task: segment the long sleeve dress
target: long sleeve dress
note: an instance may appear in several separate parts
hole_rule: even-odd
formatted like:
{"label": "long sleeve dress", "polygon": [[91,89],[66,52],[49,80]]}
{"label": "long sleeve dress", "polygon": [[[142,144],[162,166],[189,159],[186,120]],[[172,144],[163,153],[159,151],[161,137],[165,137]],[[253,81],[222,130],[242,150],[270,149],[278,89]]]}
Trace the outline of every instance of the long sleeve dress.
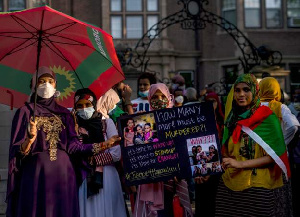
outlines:
{"label": "long sleeve dress", "polygon": [[76,181],[75,167],[70,158],[76,159],[80,155],[92,155],[98,153],[100,148],[97,144],[83,144],[79,142],[75,130],[73,118],[68,110],[54,103],[54,110],[38,105],[35,112],[37,124],[37,137],[32,145],[28,155],[22,155],[20,148],[21,144],[25,141],[29,120],[33,113],[33,104],[28,104],[20,108],[16,113],[13,120],[11,138],[7,195],[7,216],[12,217],[79,217],[78,189],[78,185]]}

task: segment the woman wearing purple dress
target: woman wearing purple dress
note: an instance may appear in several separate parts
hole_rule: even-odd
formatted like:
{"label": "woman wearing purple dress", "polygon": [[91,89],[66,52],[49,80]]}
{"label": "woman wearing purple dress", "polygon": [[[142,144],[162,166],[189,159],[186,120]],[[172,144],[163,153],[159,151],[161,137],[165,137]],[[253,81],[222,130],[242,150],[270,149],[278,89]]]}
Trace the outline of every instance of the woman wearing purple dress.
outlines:
{"label": "woman wearing purple dress", "polygon": [[[115,142],[119,141],[119,137],[112,137],[107,142],[82,145],[79,141],[74,126],[74,121],[70,112],[65,108],[56,103],[54,97],[56,90],[56,84],[55,75],[48,67],[40,67],[38,71],[37,104],[34,112],[33,99],[35,98],[31,96],[31,102],[18,109],[14,117],[12,125],[11,141],[9,153],[9,167],[7,195],[7,217],[79,217],[78,186],[79,184],[76,179],[75,167],[72,162],[80,160],[82,155],[88,156],[96,154],[103,150],[112,146]],[[32,94],[36,84],[35,75],[32,81]],[[35,113],[35,122],[32,121],[33,112]]]}

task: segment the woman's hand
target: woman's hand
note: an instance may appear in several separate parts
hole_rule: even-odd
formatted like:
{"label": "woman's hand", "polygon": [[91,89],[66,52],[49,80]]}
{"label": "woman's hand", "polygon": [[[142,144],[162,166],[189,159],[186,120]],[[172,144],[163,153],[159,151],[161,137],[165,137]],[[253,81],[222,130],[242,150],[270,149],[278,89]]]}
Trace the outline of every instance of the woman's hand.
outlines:
{"label": "woman's hand", "polygon": [[29,145],[31,145],[35,140],[37,136],[37,126],[36,128],[37,122],[35,121],[30,120],[30,122],[28,126],[28,131]]}
{"label": "woman's hand", "polygon": [[195,177],[195,179],[194,179],[196,184],[202,184],[208,181],[210,177],[209,175],[207,176],[203,176]]}
{"label": "woman's hand", "polygon": [[129,85],[126,84],[123,89],[122,96],[123,98],[130,101],[131,93],[132,95],[132,90]]}
{"label": "woman's hand", "polygon": [[238,161],[232,158],[223,158],[223,162],[222,165],[223,169],[229,168],[246,169],[260,168],[267,167],[270,165],[275,163],[273,159],[269,156],[265,156],[254,159],[242,161]]}
{"label": "woman's hand", "polygon": [[232,158],[223,158],[222,166],[225,171],[227,168],[231,168],[242,169],[243,167],[243,161],[238,161]]}
{"label": "woman's hand", "polygon": [[31,120],[30,121],[28,125],[26,137],[25,141],[21,144],[20,150],[22,154],[27,155],[29,153],[31,146],[36,139],[37,135],[37,126],[36,128],[37,123],[35,120],[35,122]]}

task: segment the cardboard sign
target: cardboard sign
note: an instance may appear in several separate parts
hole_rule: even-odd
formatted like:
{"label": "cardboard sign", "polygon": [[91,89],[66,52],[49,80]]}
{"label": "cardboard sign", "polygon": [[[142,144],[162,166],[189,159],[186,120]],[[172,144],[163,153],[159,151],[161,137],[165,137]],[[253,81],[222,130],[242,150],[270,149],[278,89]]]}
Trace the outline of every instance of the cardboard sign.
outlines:
{"label": "cardboard sign", "polygon": [[[180,178],[188,178],[192,176],[206,175],[220,172],[215,169],[220,163],[220,158],[218,136],[212,103],[196,103],[191,105],[167,109],[157,110],[145,113],[126,116],[121,116],[118,120],[119,135],[122,137],[122,150],[125,173],[125,178],[128,185],[135,185],[168,180],[176,176]],[[195,152],[198,146],[199,153]]]}

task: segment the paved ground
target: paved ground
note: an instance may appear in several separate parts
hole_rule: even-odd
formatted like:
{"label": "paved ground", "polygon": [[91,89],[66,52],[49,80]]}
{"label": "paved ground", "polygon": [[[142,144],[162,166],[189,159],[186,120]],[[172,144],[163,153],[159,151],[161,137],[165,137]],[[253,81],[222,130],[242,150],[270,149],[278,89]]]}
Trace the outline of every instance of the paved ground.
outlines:
{"label": "paved ground", "polygon": [[[126,200],[126,202],[130,215],[131,216],[132,216],[131,209],[130,201],[128,200]],[[194,200],[192,204],[193,213],[193,215],[195,211],[195,207]],[[1,217],[1,216],[0,215],[0,217]]]}

